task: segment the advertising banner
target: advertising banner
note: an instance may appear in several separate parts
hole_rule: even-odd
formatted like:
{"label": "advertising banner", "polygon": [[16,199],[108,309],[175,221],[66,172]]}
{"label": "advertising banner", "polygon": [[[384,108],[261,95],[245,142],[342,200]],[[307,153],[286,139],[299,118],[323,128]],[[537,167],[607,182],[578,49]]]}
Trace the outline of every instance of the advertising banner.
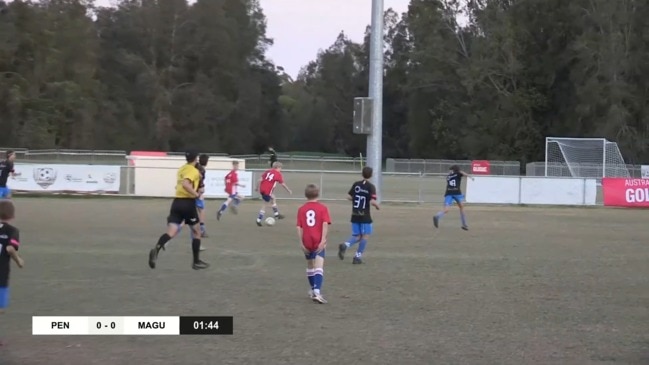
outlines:
{"label": "advertising banner", "polygon": [[630,207],[649,207],[649,179],[619,178],[603,178],[602,181],[603,194],[604,206]]}
{"label": "advertising banner", "polygon": [[[205,191],[204,196],[210,198],[223,197],[227,197],[225,190],[225,176],[230,172],[226,170],[207,170],[205,180]],[[239,183],[246,186],[244,187],[238,187],[238,194],[246,198],[252,196],[254,182],[253,179],[253,173],[249,171],[243,171],[239,170],[238,173]]]}
{"label": "advertising banner", "polygon": [[9,179],[7,184],[10,189],[15,191],[34,192],[77,192],[88,193],[92,192],[113,193],[119,193],[120,185],[120,166],[90,165],[35,164],[15,164],[15,172],[21,174]]}
{"label": "advertising banner", "polygon": [[472,174],[481,175],[486,175],[490,174],[490,162],[485,160],[473,160],[471,164],[471,172]]}

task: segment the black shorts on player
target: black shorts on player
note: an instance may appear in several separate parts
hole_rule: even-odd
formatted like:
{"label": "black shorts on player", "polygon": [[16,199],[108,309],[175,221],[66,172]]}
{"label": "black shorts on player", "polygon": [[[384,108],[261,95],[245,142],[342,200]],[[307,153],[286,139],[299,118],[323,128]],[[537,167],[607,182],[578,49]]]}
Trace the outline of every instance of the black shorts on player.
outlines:
{"label": "black shorts on player", "polygon": [[167,219],[168,224],[175,224],[179,226],[183,223],[190,227],[195,225],[199,223],[199,218],[198,213],[196,207],[196,203],[195,199],[187,198],[175,198],[172,202],[169,215]]}

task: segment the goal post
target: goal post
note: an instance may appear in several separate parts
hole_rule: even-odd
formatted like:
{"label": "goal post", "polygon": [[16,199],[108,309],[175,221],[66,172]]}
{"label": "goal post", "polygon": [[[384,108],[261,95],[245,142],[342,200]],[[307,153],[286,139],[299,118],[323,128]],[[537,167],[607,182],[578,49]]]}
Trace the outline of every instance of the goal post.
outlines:
{"label": "goal post", "polygon": [[626,164],[617,144],[604,138],[581,138],[547,137],[545,145],[545,177],[589,177],[593,178],[612,177],[631,177]]}

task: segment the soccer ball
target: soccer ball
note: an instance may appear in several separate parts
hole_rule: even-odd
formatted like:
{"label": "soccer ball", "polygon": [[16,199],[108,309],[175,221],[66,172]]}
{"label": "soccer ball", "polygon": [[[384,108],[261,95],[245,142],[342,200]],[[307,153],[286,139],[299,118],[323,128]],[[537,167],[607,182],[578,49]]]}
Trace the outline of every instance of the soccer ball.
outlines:
{"label": "soccer ball", "polygon": [[274,226],[276,222],[276,220],[272,217],[267,217],[265,221],[266,225],[270,226]]}

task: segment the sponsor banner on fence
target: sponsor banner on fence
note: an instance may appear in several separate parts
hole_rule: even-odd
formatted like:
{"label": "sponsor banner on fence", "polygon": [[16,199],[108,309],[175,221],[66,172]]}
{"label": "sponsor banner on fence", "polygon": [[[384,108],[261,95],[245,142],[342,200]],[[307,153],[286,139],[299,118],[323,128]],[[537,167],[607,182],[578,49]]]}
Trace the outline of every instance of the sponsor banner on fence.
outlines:
{"label": "sponsor banner on fence", "polygon": [[649,207],[649,179],[615,178],[603,178],[602,181],[604,206],[631,207]]}
{"label": "sponsor banner on fence", "polygon": [[15,171],[21,175],[8,179],[8,184],[9,188],[15,191],[36,192],[83,192],[87,193],[94,192],[119,193],[120,185],[120,166],[90,165],[37,164],[15,164]]}
{"label": "sponsor banner on fence", "polygon": [[486,175],[490,174],[490,162],[485,160],[476,160],[471,162],[471,168],[472,174],[481,175]]}
{"label": "sponsor banner on fence", "polygon": [[641,177],[644,178],[649,178],[649,165],[642,165],[641,168]]}
{"label": "sponsor banner on fence", "polygon": [[[226,170],[207,170],[205,180],[205,190],[204,197],[227,197],[225,190],[225,176],[230,172]],[[252,181],[253,177],[253,173],[249,171],[243,171],[239,170],[238,173],[239,183],[245,185],[245,187],[238,187],[238,191],[239,195],[246,197],[252,196],[253,186],[254,182]]]}

